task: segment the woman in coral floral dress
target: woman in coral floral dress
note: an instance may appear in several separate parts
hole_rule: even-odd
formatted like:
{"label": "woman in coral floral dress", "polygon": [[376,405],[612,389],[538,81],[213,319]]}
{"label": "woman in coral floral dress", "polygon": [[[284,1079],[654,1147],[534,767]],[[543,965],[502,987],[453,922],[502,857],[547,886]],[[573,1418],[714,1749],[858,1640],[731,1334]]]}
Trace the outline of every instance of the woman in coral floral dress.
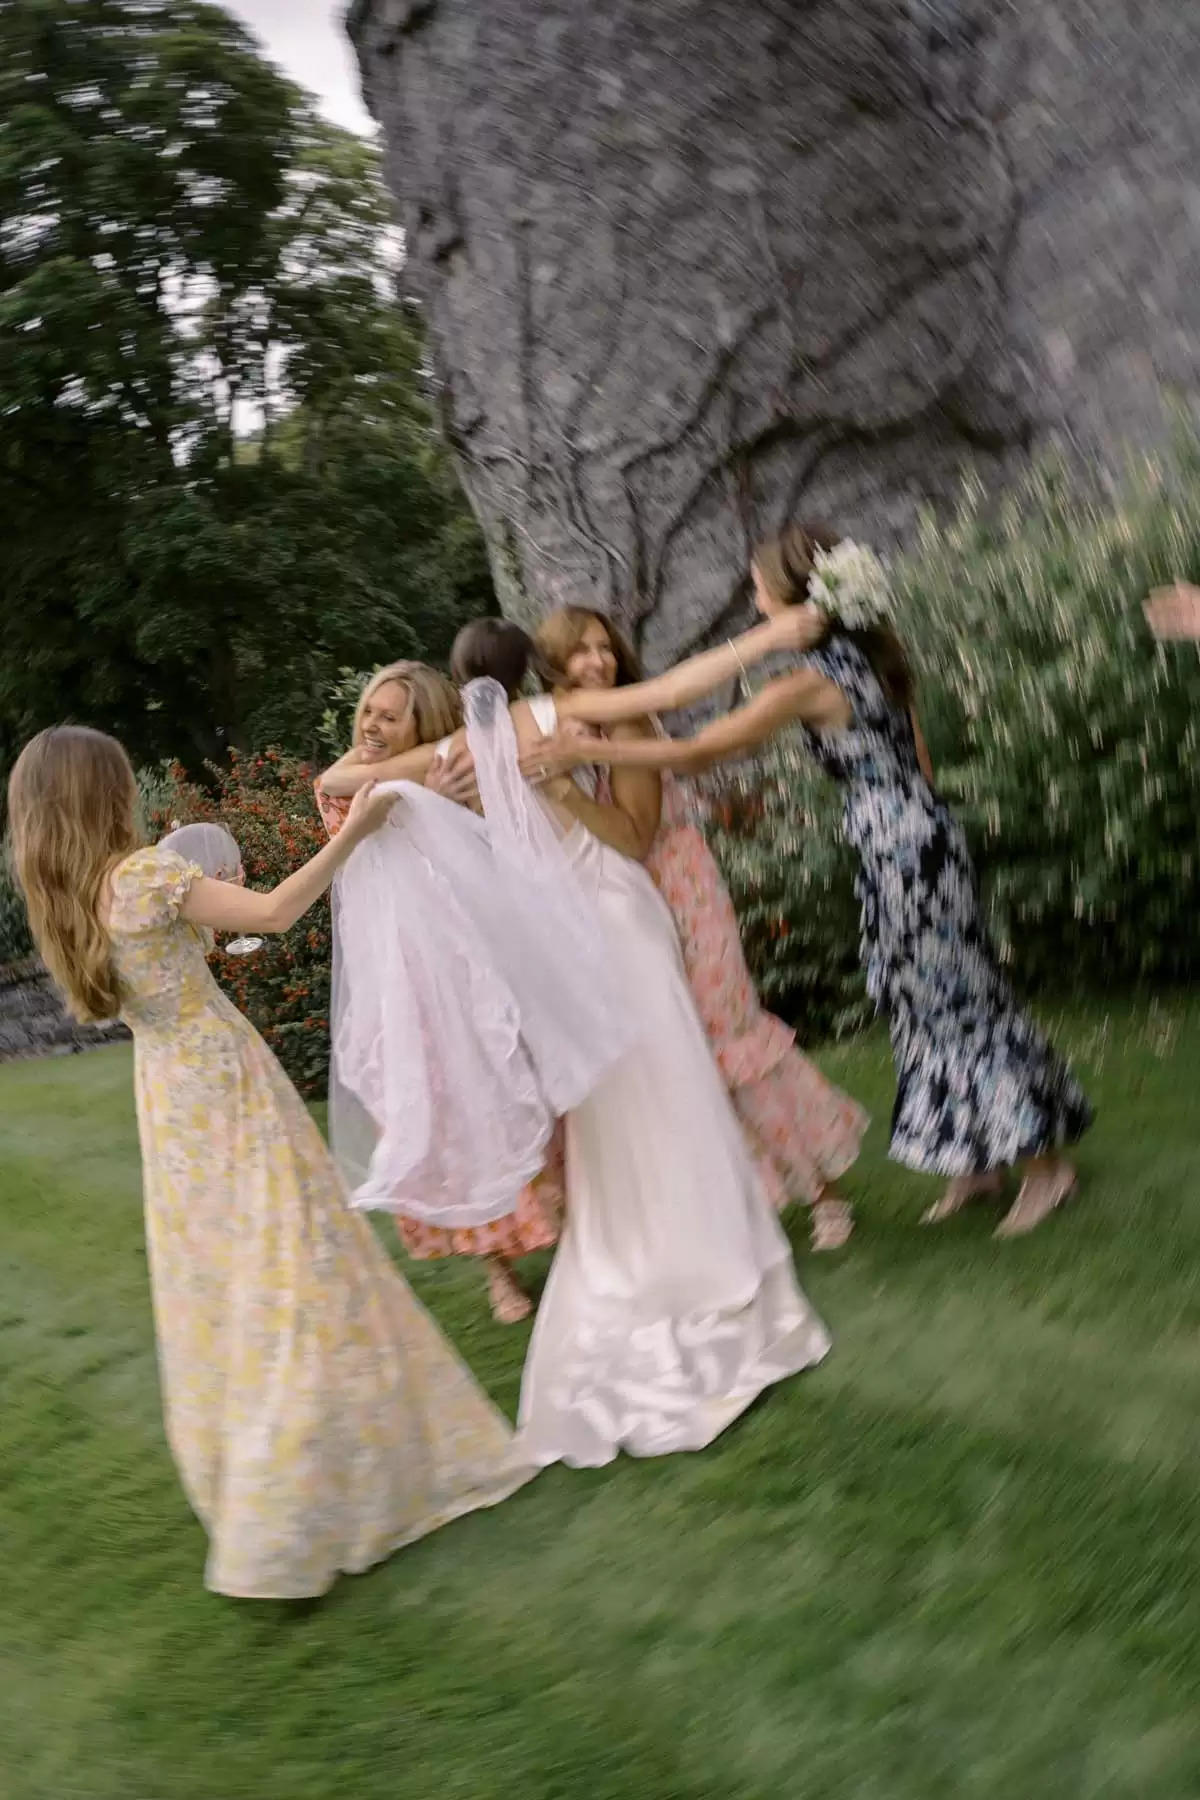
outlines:
{"label": "woman in coral floral dress", "polygon": [[[768,1194],[779,1208],[800,1198],[812,1208],[813,1248],[824,1251],[844,1245],[852,1227],[851,1210],[834,1185],[856,1160],[869,1118],[853,1100],[829,1083],[795,1045],[794,1033],[761,1006],[743,953],[735,910],[714,858],[678,781],[667,773],[661,782],[661,805],[655,804],[652,833],[640,857],[675,917],[694,1000]],[[635,653],[612,623],[591,609],[570,606],[551,615],[537,632],[537,645],[549,674],[562,688],[627,686],[641,679]],[[650,772],[630,769],[600,775],[586,822],[597,835],[607,836],[600,809],[620,810],[613,790],[637,780],[658,783]],[[627,832],[613,846],[636,854]]]}
{"label": "woman in coral floral dress", "polygon": [[366,1219],[351,1211],[326,1146],[302,1101],[258,1033],[218,988],[206,964],[206,931],[285,931],[319,898],[351,851],[385,817],[389,802],[364,790],[350,811],[342,836],[268,894],[210,878],[168,848],[138,848],[136,782],[122,747],[98,732],[62,727],[39,735],[22,752],[9,783],[9,813],[16,865],[41,954],[81,1019],[123,1017],[133,1030],[147,1241],[167,1436],[188,1499],[210,1538],[207,1586],[231,1597],[289,1599],[321,1595],[341,1572],[358,1572],[454,1518],[503,1499],[532,1475],[508,1427],[392,1265]]}

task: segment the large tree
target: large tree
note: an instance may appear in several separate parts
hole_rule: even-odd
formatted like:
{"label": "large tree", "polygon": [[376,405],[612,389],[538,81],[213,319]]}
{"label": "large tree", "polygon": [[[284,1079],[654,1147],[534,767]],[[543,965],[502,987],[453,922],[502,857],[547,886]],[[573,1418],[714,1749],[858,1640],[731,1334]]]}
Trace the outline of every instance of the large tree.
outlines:
{"label": "large tree", "polygon": [[278,739],[302,748],[320,717],[324,691],[340,668],[399,654],[442,654],[462,612],[487,600],[486,570],[427,411],[419,327],[395,301],[398,241],[372,147],[325,124],[223,8],[184,0],[17,0],[0,10],[0,486],[5,643],[0,680],[0,730],[8,740],[70,713],[119,731],[140,755],[211,755],[227,742]]}
{"label": "large tree", "polygon": [[953,487],[963,466],[1006,477],[1030,437],[1065,429],[1070,441],[1104,453],[1124,433],[1157,429],[1156,377],[1200,387],[1200,257],[1195,230],[1194,173],[1200,153],[1200,10],[1175,0],[780,0],[357,0],[350,15],[369,100],[387,135],[389,179],[404,205],[412,283],[427,307],[447,399],[446,418],[511,604],[537,608],[590,591],[640,629],[653,661],[728,621],[739,595],[748,542],[795,511],[816,512],[888,538]]}
{"label": "large tree", "polygon": [[386,129],[389,175],[404,208],[412,280],[427,308],[447,397],[446,418],[498,569],[536,608],[591,592],[639,631],[652,659],[725,622],[741,600],[749,542],[813,497],[850,515],[890,486],[893,513],[957,469],[964,445],[1001,451],[1020,442],[1026,426],[996,325],[1015,193],[1003,147],[970,90],[974,49],[892,0],[795,4],[764,0],[361,0],[350,15],[370,101]]}

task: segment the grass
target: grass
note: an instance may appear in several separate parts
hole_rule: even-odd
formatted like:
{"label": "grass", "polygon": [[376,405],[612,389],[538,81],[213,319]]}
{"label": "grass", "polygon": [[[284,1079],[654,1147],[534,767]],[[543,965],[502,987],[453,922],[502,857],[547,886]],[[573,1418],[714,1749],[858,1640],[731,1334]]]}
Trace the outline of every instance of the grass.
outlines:
{"label": "grass", "polygon": [[[1200,1004],[1074,1015],[1061,1029],[1099,1105],[1080,1204],[1024,1244],[995,1245],[985,1213],[927,1235],[914,1227],[928,1185],[893,1171],[881,1158],[891,1081],[883,1042],[873,1037],[822,1059],[881,1119],[853,1182],[862,1228],[845,1256],[801,1260],[802,1278],[836,1334],[826,1367],[776,1391],[708,1453],[584,1474],[553,1469],[500,1510],[461,1522],[310,1608],[225,1603],[201,1589],[202,1538],[183,1501],[162,1439],[139,1217],[139,1177],[127,1050],[0,1068],[0,1757],[3,1800],[778,1800],[1195,1800],[1200,1793],[1200,1506],[1200,1207],[1194,1098],[1200,1059]],[[525,1335],[485,1319],[477,1271],[455,1264],[412,1269],[414,1282],[502,1404],[513,1410]]]}

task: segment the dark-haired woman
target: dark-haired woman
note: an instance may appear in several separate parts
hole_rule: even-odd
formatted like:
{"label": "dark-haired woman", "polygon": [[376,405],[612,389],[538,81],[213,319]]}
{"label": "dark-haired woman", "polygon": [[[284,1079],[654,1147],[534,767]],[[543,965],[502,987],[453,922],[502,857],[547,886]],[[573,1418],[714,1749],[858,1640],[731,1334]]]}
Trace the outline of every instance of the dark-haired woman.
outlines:
{"label": "dark-haired woman", "polygon": [[[973,1198],[1000,1193],[1005,1171],[1020,1166],[1025,1179],[999,1233],[1011,1237],[1029,1232],[1073,1192],[1077,1173],[1061,1152],[1091,1125],[1091,1108],[1070,1071],[1020,1009],[998,967],[981,924],[975,877],[962,828],[937,795],[913,707],[913,684],[902,646],[890,628],[878,623],[848,631],[832,616],[825,639],[736,710],[685,739],[622,744],[564,736],[540,747],[525,760],[531,775],[596,761],[693,773],[727,758],[743,755],[788,726],[801,725],[817,761],[845,790],[844,830],[858,856],[863,952],[869,992],[889,1022],[897,1079],[890,1155],[906,1167],[950,1178],[944,1195],[924,1216],[929,1223],[947,1219]],[[821,552],[834,548],[832,535],[795,526],[756,552],[752,569],[757,607],[768,619],[806,600]]]}

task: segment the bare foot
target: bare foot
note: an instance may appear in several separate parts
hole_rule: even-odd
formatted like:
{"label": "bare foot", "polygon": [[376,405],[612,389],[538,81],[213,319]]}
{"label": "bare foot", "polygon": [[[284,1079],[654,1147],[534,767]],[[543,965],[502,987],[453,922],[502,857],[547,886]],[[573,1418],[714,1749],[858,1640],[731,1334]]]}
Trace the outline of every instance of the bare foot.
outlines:
{"label": "bare foot", "polygon": [[532,1313],[532,1302],[506,1263],[497,1260],[489,1263],[488,1274],[488,1285],[492,1316],[498,1323],[513,1324],[526,1320]]}
{"label": "bare foot", "polygon": [[848,1202],[836,1195],[824,1195],[813,1203],[811,1209],[811,1249],[815,1252],[825,1252],[840,1249],[848,1242],[854,1227],[853,1209]]}
{"label": "bare foot", "polygon": [[1012,1206],[994,1234],[999,1238],[1009,1239],[1029,1234],[1073,1195],[1077,1186],[1077,1173],[1072,1165],[1063,1164],[1057,1167],[1027,1174]]}
{"label": "bare foot", "polygon": [[975,1199],[999,1197],[1003,1190],[1003,1175],[999,1170],[954,1178],[938,1201],[929,1207],[922,1216],[922,1224],[929,1225],[940,1223],[952,1217]]}

